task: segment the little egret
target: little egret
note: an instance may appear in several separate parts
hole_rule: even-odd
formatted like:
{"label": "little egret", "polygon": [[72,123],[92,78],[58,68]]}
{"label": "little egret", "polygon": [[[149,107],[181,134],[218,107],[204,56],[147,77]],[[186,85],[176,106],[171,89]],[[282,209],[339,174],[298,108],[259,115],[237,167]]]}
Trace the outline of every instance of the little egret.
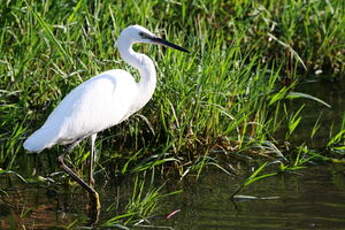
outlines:
{"label": "little egret", "polygon": [[122,59],[139,71],[141,78],[137,83],[130,73],[120,69],[109,70],[87,80],[72,90],[53,111],[41,128],[34,132],[24,143],[24,148],[31,152],[40,152],[57,144],[64,145],[70,144],[72,148],[85,138],[91,137],[91,148],[89,176],[89,184],[86,183],[64,164],[64,154],[59,156],[58,161],[65,172],[90,193],[91,197],[95,202],[98,210],[100,206],[98,193],[94,190],[93,167],[95,142],[98,132],[120,123],[139,110],[150,100],[154,92],[156,85],[156,73],[153,61],[147,56],[141,53],[135,52],[132,48],[132,44],[137,43],[146,43],[157,44],[167,46],[184,52],[188,52],[186,49],[159,38],[148,30],[138,25],[132,25],[123,30],[118,38],[117,45]]}

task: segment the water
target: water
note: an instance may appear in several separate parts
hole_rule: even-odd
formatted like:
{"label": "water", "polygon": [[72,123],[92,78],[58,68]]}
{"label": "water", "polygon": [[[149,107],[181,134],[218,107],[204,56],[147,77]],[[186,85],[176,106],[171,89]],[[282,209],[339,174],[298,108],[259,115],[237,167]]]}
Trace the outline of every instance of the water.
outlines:
{"label": "water", "polygon": [[[183,194],[169,201],[167,205],[172,209],[182,209],[171,221],[165,221],[165,225],[169,225],[177,229],[233,229],[237,230],[280,229],[345,229],[345,221],[344,217],[345,209],[345,181],[344,166],[334,165],[308,168],[305,170],[300,170],[296,173],[290,174],[286,173],[278,176],[268,178],[253,184],[239,194],[243,195],[248,195],[258,197],[270,197],[275,196],[280,198],[268,200],[245,200],[234,202],[231,199],[231,195],[238,182],[238,178],[231,178],[218,171],[207,172],[197,183],[190,183],[186,186]],[[164,221],[159,224],[163,225]]]}
{"label": "water", "polygon": [[[173,191],[177,189],[183,189],[182,193],[171,197],[160,205],[158,212],[162,217],[155,217],[151,219],[153,225],[169,227],[176,229],[233,229],[237,230],[280,229],[345,229],[345,220],[343,216],[345,212],[345,167],[341,165],[327,165],[312,167],[292,173],[286,173],[259,181],[244,189],[238,194],[259,197],[276,197],[276,199],[266,200],[258,200],[246,199],[235,201],[231,201],[231,195],[240,183],[241,179],[237,177],[231,177],[218,170],[208,170],[197,180],[192,176],[181,182],[170,180],[165,189]],[[80,223],[86,223],[85,208],[87,199],[83,191],[77,190],[66,193],[61,190],[56,193],[50,187],[17,185],[8,191],[8,195],[0,200],[0,229],[10,229],[11,224],[25,225],[27,229],[60,229],[76,221]],[[108,189],[101,189],[103,200],[104,210],[114,201],[114,197],[119,196],[116,192],[117,188]],[[163,217],[175,210],[181,210],[169,219]],[[127,201],[128,197],[120,194],[120,199]],[[121,186],[120,191],[126,191],[126,184]],[[108,214],[103,210],[101,221]]]}
{"label": "water", "polygon": [[[316,148],[324,146],[329,139],[330,132],[333,126],[333,132],[339,131],[340,124],[345,114],[345,80],[337,82],[317,81],[311,81],[300,85],[295,91],[309,94],[322,100],[331,105],[331,109],[319,103],[305,99],[296,99],[291,101],[290,108],[295,108],[297,111],[303,103],[305,106],[301,113],[302,121],[296,130],[291,140],[295,144],[300,144],[304,142],[308,144],[308,146]],[[313,128],[317,120],[319,120],[319,128],[315,136],[311,140],[310,136]]]}
{"label": "water", "polygon": [[16,184],[9,185],[12,183],[1,181],[0,187],[7,193],[1,193],[0,200],[0,230],[7,229],[52,229],[56,230],[61,229],[77,220],[80,223],[86,223],[87,218],[83,212],[83,207],[87,203],[83,202],[88,199],[84,193],[64,192],[61,191],[57,192],[49,187],[42,186],[38,184],[32,185],[23,184],[13,178],[10,179]]}

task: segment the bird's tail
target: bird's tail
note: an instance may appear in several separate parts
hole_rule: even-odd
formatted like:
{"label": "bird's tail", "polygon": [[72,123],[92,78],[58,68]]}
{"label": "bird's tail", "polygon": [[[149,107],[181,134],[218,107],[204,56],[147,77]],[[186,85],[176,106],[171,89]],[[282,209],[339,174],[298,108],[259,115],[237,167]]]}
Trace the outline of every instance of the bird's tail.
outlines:
{"label": "bird's tail", "polygon": [[46,148],[49,148],[53,146],[58,138],[55,132],[50,129],[43,127],[42,128],[34,132],[31,136],[26,139],[23,145],[25,149],[31,152],[40,152]]}

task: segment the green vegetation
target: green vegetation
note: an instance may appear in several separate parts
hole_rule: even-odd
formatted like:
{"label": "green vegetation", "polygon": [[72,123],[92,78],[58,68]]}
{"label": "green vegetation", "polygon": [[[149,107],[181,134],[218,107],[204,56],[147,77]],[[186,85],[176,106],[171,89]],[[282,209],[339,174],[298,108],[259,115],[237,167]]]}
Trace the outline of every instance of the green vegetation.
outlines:
{"label": "green vegetation", "polygon": [[[326,78],[332,81],[342,78],[345,68],[345,0],[323,1],[294,1],[290,0],[272,1],[267,0],[257,1],[242,0],[238,1],[213,0],[173,1],[143,0],[113,1],[107,0],[89,1],[85,0],[61,1],[8,0],[0,5],[0,162],[1,177],[7,172],[29,178],[34,167],[36,175],[45,175],[57,170],[56,157],[63,151],[63,147],[55,147],[37,156],[27,155],[22,147],[23,140],[42,124],[52,110],[69,91],[88,78],[108,69],[123,68],[139,75],[122,61],[114,45],[121,30],[131,24],[139,24],[177,44],[184,46],[193,52],[188,55],[173,50],[146,45],[141,45],[135,48],[155,59],[158,73],[158,85],[153,98],[144,109],[124,123],[101,133],[97,146],[100,153],[97,168],[98,177],[144,173],[166,173],[176,172],[182,178],[190,173],[200,173],[205,166],[215,166],[227,173],[232,170],[226,166],[236,160],[277,158],[290,160],[291,165],[282,165],[280,171],[293,169],[315,159],[335,162],[343,157],[345,137],[345,118],[341,126],[335,125],[330,132],[329,139],[320,152],[311,150],[306,143],[293,144],[292,137],[303,121],[303,105],[296,109],[290,101],[303,97],[318,106],[329,106],[325,101],[296,90],[299,84],[311,78]],[[106,224],[115,224],[115,220],[128,219],[121,224],[150,214],[156,206],[151,201],[161,196],[158,188],[153,188],[145,198],[137,191],[133,192],[132,205],[127,206],[128,214],[110,219]],[[84,164],[89,154],[89,145],[84,142],[71,155],[70,163],[82,173]],[[310,140],[317,136],[320,126],[319,119],[310,134]],[[147,206],[140,209],[139,201],[146,201]],[[144,186],[137,181],[136,186]]]}

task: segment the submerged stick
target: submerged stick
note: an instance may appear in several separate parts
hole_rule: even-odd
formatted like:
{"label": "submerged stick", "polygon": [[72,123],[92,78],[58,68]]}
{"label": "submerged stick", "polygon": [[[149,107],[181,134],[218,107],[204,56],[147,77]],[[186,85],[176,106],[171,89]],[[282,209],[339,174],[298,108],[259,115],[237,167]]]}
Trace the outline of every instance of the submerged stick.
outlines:
{"label": "submerged stick", "polygon": [[58,161],[61,168],[75,181],[90,194],[90,217],[92,221],[92,223],[96,223],[98,222],[98,218],[100,211],[101,206],[100,204],[99,195],[97,191],[92,187],[90,186],[75,173],[64,163],[64,154],[63,154],[58,157]]}

